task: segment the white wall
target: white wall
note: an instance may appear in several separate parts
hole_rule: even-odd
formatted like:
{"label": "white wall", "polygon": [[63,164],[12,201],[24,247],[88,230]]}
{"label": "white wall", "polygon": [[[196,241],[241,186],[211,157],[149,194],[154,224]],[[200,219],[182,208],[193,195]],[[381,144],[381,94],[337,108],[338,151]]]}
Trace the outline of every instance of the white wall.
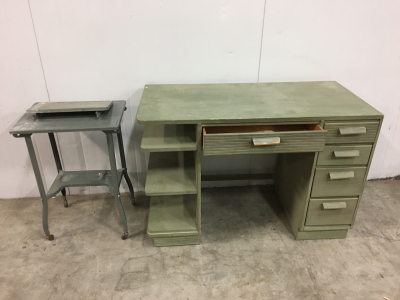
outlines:
{"label": "white wall", "polygon": [[[123,118],[123,134],[129,172],[136,190],[143,190],[148,157],[139,150],[142,127],[134,122],[144,85],[154,83],[197,83],[336,80],[385,114],[385,119],[369,178],[393,176],[400,173],[400,146],[398,129],[400,113],[400,19],[397,15],[400,10],[400,1],[322,0],[288,1],[276,0],[200,1],[174,0],[143,1],[55,0],[0,0],[0,198],[37,196],[38,192],[24,141],[10,136],[8,130],[31,104],[38,101],[126,100],[128,108]],[[66,169],[91,169],[108,167],[105,137],[100,133],[66,133],[57,135],[63,163]],[[273,169],[274,157],[250,156],[204,158],[203,173],[223,172],[258,172],[262,169]],[[35,140],[47,187],[51,184],[56,172],[46,135],[37,135]],[[70,193],[95,193],[105,191],[103,187],[71,188]]]}
{"label": "white wall", "polygon": [[369,0],[319,0],[297,1],[267,0],[266,4],[260,76],[260,81],[295,81],[318,80],[335,80],[383,113],[385,116],[378,143],[368,178],[382,178],[400,174],[400,124],[400,0],[373,1]]}

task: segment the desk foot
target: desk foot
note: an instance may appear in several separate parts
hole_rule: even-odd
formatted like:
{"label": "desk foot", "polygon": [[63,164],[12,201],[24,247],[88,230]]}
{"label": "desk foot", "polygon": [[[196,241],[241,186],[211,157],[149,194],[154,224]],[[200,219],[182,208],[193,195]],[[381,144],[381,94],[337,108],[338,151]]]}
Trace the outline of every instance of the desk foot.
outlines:
{"label": "desk foot", "polygon": [[196,235],[192,236],[177,236],[169,237],[153,238],[154,244],[156,247],[173,246],[194,245],[200,244],[201,243],[200,239],[200,235]]}
{"label": "desk foot", "polygon": [[54,240],[54,235],[50,234],[48,235],[46,235],[45,238],[50,241]]}
{"label": "desk foot", "polygon": [[128,232],[124,232],[124,234],[120,237],[124,240],[126,240],[128,238],[129,234]]}

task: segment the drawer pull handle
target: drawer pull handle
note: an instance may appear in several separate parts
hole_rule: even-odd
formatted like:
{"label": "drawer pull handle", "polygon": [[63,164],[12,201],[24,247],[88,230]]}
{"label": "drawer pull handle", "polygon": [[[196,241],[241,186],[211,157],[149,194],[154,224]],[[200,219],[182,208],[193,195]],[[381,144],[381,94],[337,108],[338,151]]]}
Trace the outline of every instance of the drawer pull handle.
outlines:
{"label": "drawer pull handle", "polygon": [[252,139],[254,146],[261,146],[272,145],[276,145],[280,144],[280,138],[278,137],[272,137],[268,138],[254,138]]}
{"label": "drawer pull handle", "polygon": [[346,209],[346,202],[335,202],[331,203],[322,203],[323,209],[326,210],[331,210],[342,209]]}
{"label": "drawer pull handle", "polygon": [[353,171],[349,171],[347,172],[329,172],[330,181],[331,180],[347,179],[354,178],[354,173]]}
{"label": "drawer pull handle", "polygon": [[339,151],[335,150],[337,151],[333,151],[335,157],[338,158],[346,158],[359,157],[360,155],[360,154],[359,150],[347,150]]}
{"label": "drawer pull handle", "polygon": [[339,133],[344,136],[346,135],[350,135],[365,134],[366,132],[366,127],[347,127],[345,128],[339,128]]}

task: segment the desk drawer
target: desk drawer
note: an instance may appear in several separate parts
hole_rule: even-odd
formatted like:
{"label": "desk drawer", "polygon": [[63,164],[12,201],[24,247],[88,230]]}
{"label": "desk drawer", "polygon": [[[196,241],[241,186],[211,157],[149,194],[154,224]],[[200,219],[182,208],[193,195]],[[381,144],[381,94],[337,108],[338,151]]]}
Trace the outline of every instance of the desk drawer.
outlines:
{"label": "desk drawer", "polygon": [[343,196],[357,196],[362,193],[365,174],[366,172],[366,167],[358,167],[336,168],[334,167],[328,168],[316,167],[315,175],[311,195],[311,197]]}
{"label": "desk drawer", "polygon": [[373,143],[375,140],[379,124],[379,121],[367,121],[359,122],[353,121],[351,122],[329,122],[325,123],[324,129],[328,131],[327,135],[326,144],[335,143]]}
{"label": "desk drawer", "polygon": [[351,225],[353,220],[358,198],[333,198],[328,199],[311,199],[309,204],[305,226],[319,225]]}
{"label": "desk drawer", "polygon": [[203,127],[203,145],[204,155],[250,154],[265,153],[313,152],[323,151],[325,144],[326,131],[322,129],[319,125],[311,124],[305,125],[270,125],[248,126],[231,126]]}
{"label": "desk drawer", "polygon": [[372,149],[372,145],[367,145],[345,146],[334,145],[332,146],[325,146],[325,150],[319,153],[318,158],[317,165],[321,166],[326,165],[367,165],[369,160],[370,154]]}

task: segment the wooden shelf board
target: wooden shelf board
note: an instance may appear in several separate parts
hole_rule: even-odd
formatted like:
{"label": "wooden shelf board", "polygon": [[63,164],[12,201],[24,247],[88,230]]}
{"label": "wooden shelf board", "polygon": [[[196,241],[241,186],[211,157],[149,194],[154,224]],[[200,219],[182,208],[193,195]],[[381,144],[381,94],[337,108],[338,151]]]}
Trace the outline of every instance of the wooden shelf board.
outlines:
{"label": "wooden shelf board", "polygon": [[161,196],[151,197],[147,232],[150,238],[181,236],[189,236],[198,235],[198,232],[196,224],[196,195],[177,195],[173,196]]}
{"label": "wooden shelf board", "polygon": [[195,166],[195,158],[194,156],[195,152],[188,151],[186,152],[154,152],[150,154],[145,190],[146,195],[151,196],[170,195],[193,194],[197,194]]}
{"label": "wooden shelf board", "polygon": [[197,148],[196,143],[196,125],[184,124],[173,124],[171,125],[147,125],[145,126],[141,144],[141,149],[144,151],[154,152],[171,151],[196,151]]}

